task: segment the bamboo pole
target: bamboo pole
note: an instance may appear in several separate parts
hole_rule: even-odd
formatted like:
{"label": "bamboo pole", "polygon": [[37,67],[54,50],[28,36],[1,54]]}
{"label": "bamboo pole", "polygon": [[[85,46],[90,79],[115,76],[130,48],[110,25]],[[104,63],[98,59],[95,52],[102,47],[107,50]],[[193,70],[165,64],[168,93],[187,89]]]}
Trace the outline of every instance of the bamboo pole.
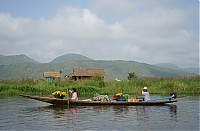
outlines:
{"label": "bamboo pole", "polygon": [[69,107],[69,88],[67,86],[67,95],[68,105],[68,109]]}

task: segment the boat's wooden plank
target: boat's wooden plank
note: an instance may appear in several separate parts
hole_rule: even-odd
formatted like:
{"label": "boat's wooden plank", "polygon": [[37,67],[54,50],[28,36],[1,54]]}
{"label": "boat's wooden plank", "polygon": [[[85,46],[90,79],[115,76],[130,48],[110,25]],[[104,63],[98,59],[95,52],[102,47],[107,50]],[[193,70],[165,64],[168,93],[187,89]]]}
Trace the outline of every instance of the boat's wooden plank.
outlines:
{"label": "boat's wooden plank", "polygon": [[[71,105],[87,105],[91,106],[98,105],[127,105],[131,106],[138,105],[145,105],[143,106],[150,105],[162,105],[166,103],[178,102],[176,101],[178,100],[163,100],[165,101],[161,100],[157,101],[139,102],[109,102],[95,101],[91,101],[75,100],[70,100],[69,103]],[[20,96],[28,98],[33,99],[44,102],[56,105],[68,105],[68,100],[66,99],[62,99],[46,97],[34,96],[20,94]]]}

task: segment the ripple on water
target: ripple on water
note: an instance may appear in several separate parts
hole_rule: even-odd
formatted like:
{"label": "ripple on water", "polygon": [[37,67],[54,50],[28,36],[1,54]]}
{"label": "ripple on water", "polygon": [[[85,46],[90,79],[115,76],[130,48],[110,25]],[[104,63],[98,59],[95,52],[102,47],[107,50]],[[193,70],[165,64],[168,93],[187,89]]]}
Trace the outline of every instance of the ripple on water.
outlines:
{"label": "ripple on water", "polygon": [[0,99],[0,124],[0,130],[60,130],[199,130],[199,99],[187,97],[181,98],[177,103],[169,105],[163,106],[90,106],[85,106],[73,107],[67,108],[67,106],[55,107],[57,106],[50,106],[47,104],[33,100],[19,97],[7,97],[9,98]]}

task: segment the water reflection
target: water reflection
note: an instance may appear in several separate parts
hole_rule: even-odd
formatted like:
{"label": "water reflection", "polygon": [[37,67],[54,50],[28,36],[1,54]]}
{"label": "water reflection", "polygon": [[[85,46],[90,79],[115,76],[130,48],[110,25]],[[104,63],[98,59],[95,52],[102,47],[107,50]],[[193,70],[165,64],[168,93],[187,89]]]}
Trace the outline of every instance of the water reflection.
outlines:
{"label": "water reflection", "polygon": [[98,112],[106,111],[110,110],[110,106],[106,105],[104,106],[94,106],[92,107],[93,111]]}
{"label": "water reflection", "polygon": [[177,106],[175,105],[167,105],[165,106],[70,106],[69,108],[66,106],[47,106],[43,107],[31,108],[29,107],[27,110],[31,111],[32,114],[38,114],[37,120],[38,118],[38,120],[42,119],[38,116],[42,114],[45,116],[42,120],[48,121],[46,122],[51,122],[53,127],[60,127],[57,129],[67,129],[74,130],[85,129],[83,128],[84,126],[86,130],[90,127],[92,129],[98,129],[97,127],[101,127],[100,129],[104,129],[105,125],[109,124],[107,123],[112,123],[110,126],[111,130],[112,128],[114,129],[122,123],[125,122],[127,129],[129,129],[134,126],[138,126],[138,129],[142,129],[147,130],[153,123],[153,125],[158,124],[160,124],[156,122],[163,121],[164,117],[167,119],[171,117],[170,122],[173,122],[177,120]]}
{"label": "water reflection", "polygon": [[44,108],[47,110],[51,109],[53,111],[52,114],[53,112],[53,117],[56,118],[60,118],[66,114],[66,112],[67,108],[64,106],[49,106]]}
{"label": "water reflection", "polygon": [[177,105],[168,105],[168,106],[170,110],[170,115],[173,121],[177,121]]}
{"label": "water reflection", "polygon": [[[158,109],[162,109],[165,110],[169,109],[170,110],[166,111],[167,115],[169,112],[170,116],[171,117],[176,118],[177,116],[177,105],[166,105],[162,106],[136,106],[131,108],[135,108],[137,112],[137,116],[142,116],[142,118],[147,119],[149,116],[149,114],[153,114],[151,112],[152,109],[152,112],[155,112],[157,108]],[[169,108],[166,108],[167,107]]]}
{"label": "water reflection", "polygon": [[76,129],[76,125],[77,117],[78,107],[72,107],[68,108],[67,106],[52,106],[54,105],[50,106],[41,107],[42,110],[46,110],[47,112],[51,112],[51,115],[53,119],[54,117],[53,122],[54,126],[57,126],[59,130],[60,128],[61,127],[62,127],[64,131],[64,129],[69,129],[75,131]]}
{"label": "water reflection", "polygon": [[135,108],[137,113],[137,117],[136,115],[138,123],[138,124],[140,127],[144,127],[142,128],[146,130],[148,129],[149,122],[148,124],[149,118],[150,108],[152,107],[146,106],[136,106]]}
{"label": "water reflection", "polygon": [[177,105],[169,105],[171,117],[176,117],[177,115]]}
{"label": "water reflection", "polygon": [[[72,116],[75,116],[78,112],[79,109],[89,108],[98,113],[99,112],[106,111],[110,111],[112,110],[116,116],[117,116],[123,113],[136,112],[138,116],[148,117],[148,116],[151,111],[151,107],[154,110],[159,107],[162,107],[166,109],[166,107],[168,107],[170,116],[172,117],[176,117],[177,111],[177,105],[166,105],[162,106],[91,106],[93,107],[87,106],[71,106],[68,108],[65,106],[52,106],[38,107],[41,108],[40,110],[52,110],[55,117],[56,118],[62,117],[63,115],[67,113],[67,111],[70,111]],[[32,107],[32,111],[37,110],[33,108]]]}
{"label": "water reflection", "polygon": [[124,117],[125,114],[129,114],[127,113],[130,112],[129,106],[112,106],[112,109],[114,113],[115,118],[117,119],[123,117]]}
{"label": "water reflection", "polygon": [[148,106],[142,106],[140,107],[141,106],[137,107],[136,106],[136,110],[138,115],[137,115],[139,119],[143,120],[145,125],[146,125],[149,119],[150,107]]}
{"label": "water reflection", "polygon": [[78,108],[70,108],[71,111],[72,123],[76,123],[75,122],[77,118],[76,117]]}
{"label": "water reflection", "polygon": [[47,107],[42,107],[43,109],[48,110],[52,110],[52,114],[54,118],[60,118],[64,116],[71,116],[72,120],[72,122],[75,122],[77,113],[78,111],[78,107],[73,107],[67,108],[67,106],[45,106]]}

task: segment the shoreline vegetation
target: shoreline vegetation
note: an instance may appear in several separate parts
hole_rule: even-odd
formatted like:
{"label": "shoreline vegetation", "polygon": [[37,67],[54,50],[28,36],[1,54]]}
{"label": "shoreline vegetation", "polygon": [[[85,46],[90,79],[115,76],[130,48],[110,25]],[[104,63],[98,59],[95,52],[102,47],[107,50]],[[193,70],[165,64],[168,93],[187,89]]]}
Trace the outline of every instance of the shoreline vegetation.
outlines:
{"label": "shoreline vegetation", "polygon": [[139,87],[142,89],[144,86],[148,87],[148,91],[152,94],[158,94],[162,96],[170,95],[168,94],[171,92],[176,92],[179,96],[182,95],[199,95],[200,93],[200,85],[199,87],[200,76],[194,76],[196,77],[184,78],[136,78],[131,80],[119,81],[97,81],[59,81],[61,82],[57,81],[48,82],[41,80],[26,78],[19,80],[0,80],[0,95],[3,96],[13,96],[21,94],[37,95],[42,96],[49,96],[53,98],[52,93],[59,90],[59,91],[63,91],[67,92],[67,88],[71,89],[75,87],[77,91],[79,96],[91,96],[97,93],[99,94],[112,95],[116,93],[122,92],[123,93],[132,95],[136,95]]}

